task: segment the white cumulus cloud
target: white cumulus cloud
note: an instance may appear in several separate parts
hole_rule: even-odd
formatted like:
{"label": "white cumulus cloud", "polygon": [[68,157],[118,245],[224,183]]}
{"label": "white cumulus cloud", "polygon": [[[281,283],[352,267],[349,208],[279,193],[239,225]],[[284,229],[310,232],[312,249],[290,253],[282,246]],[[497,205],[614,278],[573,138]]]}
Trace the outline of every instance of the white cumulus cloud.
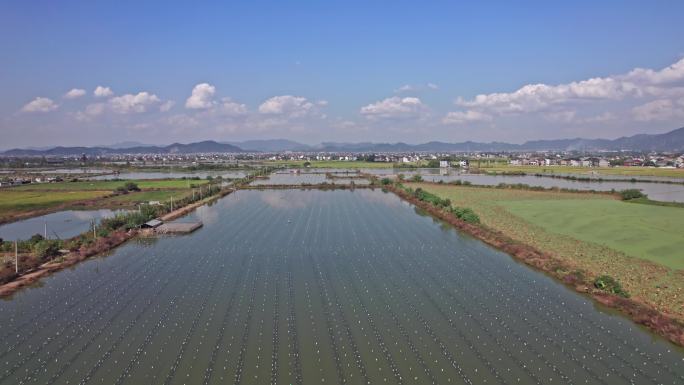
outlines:
{"label": "white cumulus cloud", "polygon": [[248,107],[244,104],[238,103],[229,98],[223,98],[220,104],[216,108],[218,113],[222,115],[232,116],[236,116],[245,115],[248,111]]}
{"label": "white cumulus cloud", "polygon": [[632,113],[635,119],[639,121],[665,121],[676,118],[684,118],[684,98],[676,100],[666,99],[661,99],[655,100],[633,108]]}
{"label": "white cumulus cloud", "polygon": [[186,100],[185,107],[191,109],[207,109],[212,107],[215,103],[213,99],[216,89],[214,86],[207,83],[201,83],[196,85],[193,89],[190,97]]}
{"label": "white cumulus cloud", "polygon": [[427,106],[417,97],[401,97],[395,96],[365,106],[361,108],[360,113],[365,116],[372,119],[380,118],[383,119],[404,119],[419,118],[427,114],[428,110]]}
{"label": "white cumulus cloud", "polygon": [[478,122],[489,121],[493,120],[491,116],[481,112],[472,110],[465,111],[448,112],[446,116],[442,119],[442,123],[447,124],[462,124]]}
{"label": "white cumulus cloud", "polygon": [[99,116],[105,112],[106,107],[105,103],[93,103],[88,105],[87,105],[83,111],[78,111],[75,115],[76,119],[80,121],[89,121],[95,117]]}
{"label": "white cumulus cloud", "polygon": [[87,92],[83,89],[73,88],[64,95],[64,98],[69,99],[75,99],[84,96]]}
{"label": "white cumulus cloud", "polygon": [[168,100],[160,105],[159,107],[160,111],[165,112],[169,111],[175,104],[175,102],[171,100]]}
{"label": "white cumulus cloud", "polygon": [[93,94],[97,97],[108,97],[114,94],[113,93],[113,92],[109,87],[97,86],[93,92]]}
{"label": "white cumulus cloud", "polygon": [[463,110],[450,113],[443,119],[443,123],[464,123],[486,117],[491,120],[502,118],[503,124],[511,124],[511,118],[527,119],[525,124],[540,125],[544,121],[560,124],[569,124],[595,126],[600,123],[623,121],[623,123],[645,121],[676,121],[684,116],[682,101],[684,96],[684,58],[662,69],[651,69],[637,68],[622,74],[592,78],[554,85],[539,83],[525,85],[511,92],[497,92],[477,95],[469,99],[459,97],[454,103]]}
{"label": "white cumulus cloud", "polygon": [[291,118],[296,118],[316,114],[318,107],[327,105],[327,101],[312,102],[307,99],[308,98],[289,95],[282,95],[280,96],[275,96],[264,101],[258,108],[259,113],[266,115],[274,115]]}
{"label": "white cumulus cloud", "polygon": [[137,113],[141,113],[147,111],[147,108],[153,105],[160,103],[161,101],[156,95],[145,92],[140,92],[137,94],[127,94],[117,97],[112,98],[109,103],[113,111],[120,114]]}
{"label": "white cumulus cloud", "polygon": [[38,97],[33,100],[22,107],[21,112],[32,113],[38,112],[43,113],[52,111],[56,110],[59,106],[52,100],[48,98],[42,97]]}

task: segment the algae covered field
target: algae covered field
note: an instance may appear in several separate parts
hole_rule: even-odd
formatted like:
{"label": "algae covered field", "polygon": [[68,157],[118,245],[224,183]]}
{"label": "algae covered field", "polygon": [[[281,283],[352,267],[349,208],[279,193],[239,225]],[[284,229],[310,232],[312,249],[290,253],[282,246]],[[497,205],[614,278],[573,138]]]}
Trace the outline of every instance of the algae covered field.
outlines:
{"label": "algae covered field", "polygon": [[430,218],[393,195],[376,190],[336,191],[280,190],[276,191],[239,191],[191,214],[205,226],[191,236],[142,239],[124,245],[105,257],[91,260],[42,280],[41,287],[27,289],[0,303],[0,383],[83,384],[313,384],[467,384],[550,383],[577,384],[682,383],[684,379],[683,352],[619,316],[601,311],[585,298],[499,252]]}
{"label": "algae covered field", "polygon": [[574,237],[581,240],[601,244],[633,256],[653,261],[675,269],[684,269],[684,209],[679,208],[627,203],[615,200],[575,200],[564,200],[506,201],[501,204],[513,214],[543,227],[548,231]]}

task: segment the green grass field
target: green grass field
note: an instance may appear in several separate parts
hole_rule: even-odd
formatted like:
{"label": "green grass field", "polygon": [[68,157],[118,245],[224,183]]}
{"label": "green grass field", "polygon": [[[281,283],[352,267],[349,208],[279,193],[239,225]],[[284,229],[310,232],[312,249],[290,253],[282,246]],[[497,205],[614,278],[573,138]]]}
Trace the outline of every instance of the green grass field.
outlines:
{"label": "green grass field", "polygon": [[110,194],[110,192],[96,191],[57,192],[52,192],[48,194],[43,192],[21,191],[17,191],[13,189],[0,190],[0,217],[4,217],[18,213],[28,211],[45,209],[56,206],[61,204],[87,200],[98,198]]}
{"label": "green grass field", "polygon": [[[24,185],[0,190],[0,220],[6,220],[18,214],[26,215],[34,211],[45,211],[58,206],[67,208],[74,205],[112,194],[117,187],[123,186],[129,181],[82,181],[80,182],[67,182]],[[156,201],[168,201],[172,196],[177,199],[192,194],[188,187],[192,185],[206,185],[208,180],[189,180],[174,179],[170,180],[133,180],[143,191],[108,197],[94,202],[87,202],[90,207],[112,207],[131,206],[141,202]]]}
{"label": "green grass field", "polygon": [[543,227],[548,231],[569,236],[584,241],[600,244],[621,251],[626,254],[649,260],[676,269],[684,269],[684,209],[635,204],[612,200],[578,200],[569,200],[502,201],[501,205],[513,214],[525,220]]}
{"label": "green grass field", "polygon": [[175,190],[161,190],[149,191],[133,192],[123,195],[119,195],[106,199],[102,204],[106,206],[110,203],[116,205],[122,204],[124,205],[129,204],[142,203],[152,201],[156,201],[165,202],[170,200],[172,198],[179,199],[193,194],[186,190]]}
{"label": "green grass field", "polygon": [[89,181],[31,184],[24,185],[10,188],[13,191],[54,191],[58,190],[79,191],[92,191],[96,190],[105,191],[112,191],[119,187],[123,186],[128,182],[133,182],[137,184],[140,189],[182,189],[187,188],[191,185],[202,185],[209,182],[206,180],[192,180],[171,179],[167,180],[144,180],[122,181]]}
{"label": "green grass field", "polygon": [[[567,174],[588,175],[593,172],[608,176],[612,175],[627,176],[652,176],[661,177],[684,178],[684,169],[672,169],[649,167],[595,167],[591,168],[585,167],[555,166],[520,166],[502,165],[499,163],[493,166],[489,166],[484,160],[480,166],[481,171],[502,173],[505,172],[522,172],[530,174],[540,173],[551,174]],[[471,160],[471,167],[477,167],[477,162]]]}

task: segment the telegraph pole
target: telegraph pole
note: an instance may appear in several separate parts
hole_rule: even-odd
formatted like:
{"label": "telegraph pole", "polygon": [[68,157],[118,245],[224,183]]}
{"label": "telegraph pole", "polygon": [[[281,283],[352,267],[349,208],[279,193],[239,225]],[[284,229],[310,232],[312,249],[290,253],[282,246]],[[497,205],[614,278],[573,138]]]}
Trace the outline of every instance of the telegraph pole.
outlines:
{"label": "telegraph pole", "polygon": [[18,242],[19,241],[15,240],[15,273],[18,273]]}
{"label": "telegraph pole", "polygon": [[47,231],[47,221],[45,221],[44,224],[44,239],[47,239],[48,238]]}

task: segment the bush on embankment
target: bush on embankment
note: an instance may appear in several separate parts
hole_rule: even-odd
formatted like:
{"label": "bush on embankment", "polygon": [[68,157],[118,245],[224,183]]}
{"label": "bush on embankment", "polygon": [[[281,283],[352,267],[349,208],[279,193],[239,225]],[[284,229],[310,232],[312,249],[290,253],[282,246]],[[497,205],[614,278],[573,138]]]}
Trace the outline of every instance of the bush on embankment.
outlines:
{"label": "bush on embankment", "polygon": [[619,282],[614,278],[608,275],[601,275],[594,280],[594,285],[597,289],[626,298],[629,298],[629,294],[624,290]]}
{"label": "bush on embankment", "polygon": [[420,201],[428,203],[435,207],[442,209],[455,216],[462,221],[473,224],[480,224],[480,217],[470,208],[453,206],[449,198],[442,198],[437,195],[424,190],[421,188],[414,189],[405,187],[400,183],[396,183],[395,187],[397,187]]}
{"label": "bush on embankment", "polygon": [[627,190],[623,190],[619,193],[623,201],[642,198],[647,198],[647,195],[641,192],[641,190],[635,189],[625,189]]}

